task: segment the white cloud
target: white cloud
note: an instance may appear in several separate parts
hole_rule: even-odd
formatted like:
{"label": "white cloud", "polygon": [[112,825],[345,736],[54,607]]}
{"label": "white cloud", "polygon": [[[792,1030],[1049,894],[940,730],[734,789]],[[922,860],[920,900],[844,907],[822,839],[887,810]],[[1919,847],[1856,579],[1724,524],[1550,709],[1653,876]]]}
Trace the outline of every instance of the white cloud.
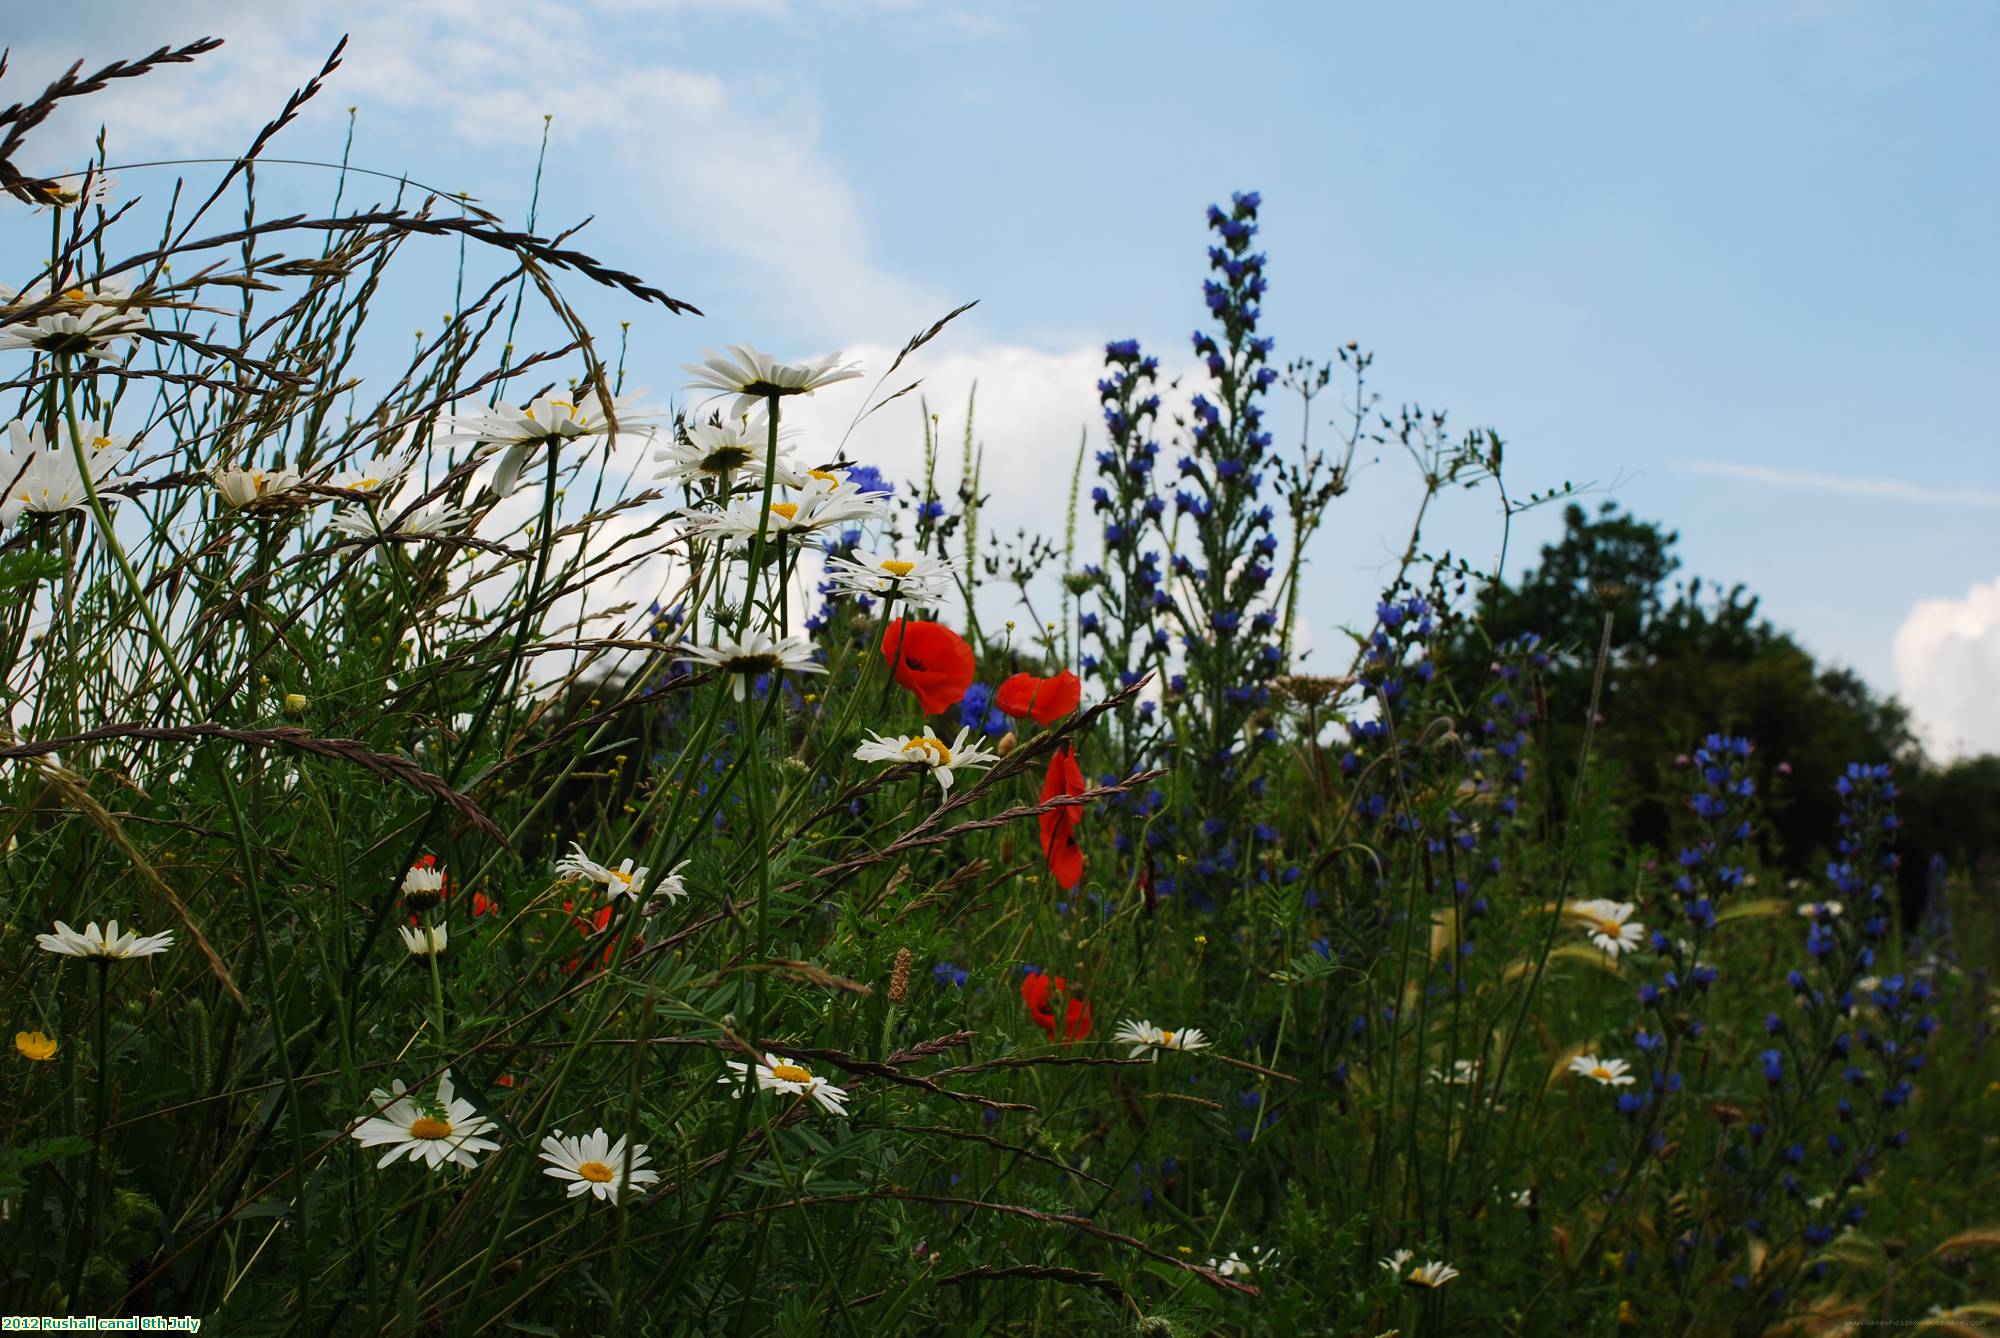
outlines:
{"label": "white cloud", "polygon": [[1894,638],[1894,659],[1899,695],[1911,709],[1928,749],[1941,758],[2000,751],[2000,576],[1986,584],[1974,584],[1963,597],[1921,600],[1911,609]]}
{"label": "white cloud", "polygon": [[1971,506],[1986,509],[2000,509],[2000,492],[1978,487],[1960,486],[1929,486],[1901,480],[1821,473],[1716,461],[1693,461],[1684,466],[1693,472],[1779,487],[1925,504]]}

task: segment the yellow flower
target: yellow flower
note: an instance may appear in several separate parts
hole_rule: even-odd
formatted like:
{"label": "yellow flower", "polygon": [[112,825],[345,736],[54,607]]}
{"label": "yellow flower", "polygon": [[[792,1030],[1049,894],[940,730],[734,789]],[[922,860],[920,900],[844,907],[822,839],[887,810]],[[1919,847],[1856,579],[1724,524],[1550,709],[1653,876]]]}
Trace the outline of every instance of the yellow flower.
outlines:
{"label": "yellow flower", "polygon": [[31,1060],[42,1062],[50,1061],[58,1051],[58,1044],[54,1039],[39,1031],[30,1032],[20,1031],[15,1034],[14,1041],[16,1050],[23,1056]]}

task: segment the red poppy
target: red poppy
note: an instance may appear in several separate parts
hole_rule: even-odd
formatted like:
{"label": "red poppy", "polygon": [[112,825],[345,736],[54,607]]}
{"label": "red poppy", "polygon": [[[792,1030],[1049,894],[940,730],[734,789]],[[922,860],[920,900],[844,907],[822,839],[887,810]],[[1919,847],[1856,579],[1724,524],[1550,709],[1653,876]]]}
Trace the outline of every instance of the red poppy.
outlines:
{"label": "red poppy", "polygon": [[1026,673],[1017,673],[1003,683],[994,695],[994,704],[1007,715],[1014,718],[1030,716],[1039,724],[1046,725],[1075,710],[1080,702],[1081,688],[1080,679],[1072,672],[1064,671],[1046,678],[1038,678]]}
{"label": "red poppy", "polygon": [[[1050,1039],[1065,1044],[1086,1037],[1091,1029],[1092,1017],[1089,1002],[1069,993],[1065,979],[1059,976],[1053,978],[1039,971],[1030,971],[1023,979],[1021,990],[1023,1000],[1032,1018],[1048,1035]],[[1053,994],[1063,996],[1063,1019],[1059,1035]]]}
{"label": "red poppy", "polygon": [[[1083,875],[1084,858],[1075,834],[1081,818],[1081,806],[1067,806],[1038,814],[1042,848],[1056,882],[1066,890],[1075,888]],[[1041,802],[1046,803],[1054,798],[1085,794],[1085,780],[1075,760],[1072,746],[1065,743],[1052,754],[1041,793]]]}
{"label": "red poppy", "polygon": [[960,702],[974,679],[976,668],[972,649],[960,635],[937,622],[895,619],[886,626],[881,650],[886,663],[891,664],[896,681],[914,693],[926,714],[937,714]]}
{"label": "red poppy", "polygon": [[474,891],[472,902],[472,915],[476,918],[489,914],[498,914],[500,910],[499,904],[496,900],[489,898],[482,892]]}

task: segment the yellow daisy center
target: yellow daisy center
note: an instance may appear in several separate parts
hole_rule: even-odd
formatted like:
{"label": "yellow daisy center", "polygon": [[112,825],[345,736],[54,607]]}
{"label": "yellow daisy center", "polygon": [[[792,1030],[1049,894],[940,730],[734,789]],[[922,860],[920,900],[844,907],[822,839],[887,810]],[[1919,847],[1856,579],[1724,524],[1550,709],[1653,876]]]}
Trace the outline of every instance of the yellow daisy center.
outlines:
{"label": "yellow daisy center", "polygon": [[583,1180],[595,1183],[609,1183],[616,1177],[612,1167],[598,1161],[586,1161],[577,1166],[577,1173]]}
{"label": "yellow daisy center", "polygon": [[1599,918],[1594,921],[1597,931],[1602,934],[1613,937],[1619,937],[1622,933],[1622,923],[1618,921],[1604,918]]}
{"label": "yellow daisy center", "polygon": [[1169,1031],[1163,1031],[1160,1036],[1159,1044],[1164,1047],[1172,1047],[1175,1042],[1176,1033]]}
{"label": "yellow daisy center", "polygon": [[772,1066],[770,1072],[775,1079],[796,1083],[804,1084],[811,1082],[811,1075],[806,1069],[794,1064],[781,1062]]}
{"label": "yellow daisy center", "polygon": [[796,518],[799,509],[797,504],[786,502],[773,502],[770,507],[771,511],[787,520],[792,520]]}
{"label": "yellow daisy center", "polygon": [[916,752],[928,755],[929,764],[935,766],[950,766],[953,759],[950,749],[938,739],[927,736],[913,739],[903,745],[901,751],[907,753]]}
{"label": "yellow daisy center", "polygon": [[415,1139],[438,1140],[449,1137],[452,1131],[452,1126],[449,1121],[425,1116],[417,1118],[410,1126],[410,1136]]}
{"label": "yellow daisy center", "polygon": [[891,575],[899,578],[908,576],[914,568],[914,562],[901,560],[888,560],[881,563],[881,569]]}
{"label": "yellow daisy center", "polygon": [[1609,1081],[1616,1075],[1605,1065],[1599,1064],[1591,1069],[1589,1076],[1601,1081]]}
{"label": "yellow daisy center", "polygon": [[808,471],[808,476],[832,485],[838,485],[841,481],[838,476],[823,470],[813,469]]}
{"label": "yellow daisy center", "polygon": [[634,880],[634,874],[621,870],[608,870],[609,877],[625,885],[630,885]]}

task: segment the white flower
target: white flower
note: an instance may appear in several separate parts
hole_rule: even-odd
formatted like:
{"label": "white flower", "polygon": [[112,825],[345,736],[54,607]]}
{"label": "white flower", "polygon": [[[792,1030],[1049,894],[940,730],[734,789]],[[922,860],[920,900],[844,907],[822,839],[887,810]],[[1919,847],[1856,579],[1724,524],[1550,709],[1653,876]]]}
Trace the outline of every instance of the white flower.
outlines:
{"label": "white flower", "polygon": [[1459,1271],[1448,1264],[1441,1261],[1431,1260],[1411,1271],[1404,1280],[1408,1285],[1434,1289],[1441,1287],[1459,1275]]}
{"label": "white flower", "polygon": [[[721,479],[745,473],[761,479],[769,446],[768,416],[761,410],[727,419],[717,415],[685,427],[684,434],[656,450],[653,458],[662,466],[655,477],[664,480],[696,481],[704,478]],[[782,480],[794,478],[783,441],[795,434],[789,429],[781,429],[777,476]]]}
{"label": "white flower", "polygon": [[1526,1209],[1532,1207],[1534,1202],[1534,1191],[1532,1186],[1513,1192],[1510,1196],[1512,1204],[1519,1208]]}
{"label": "white flower", "polygon": [[51,210],[101,204],[108,200],[118,181],[115,175],[93,167],[86,173],[71,173],[52,179],[52,184],[33,190],[43,201],[33,207],[37,214]]}
{"label": "white flower", "polygon": [[814,648],[806,637],[794,634],[776,640],[761,631],[753,630],[740,640],[721,638],[712,648],[684,642],[678,649],[682,654],[735,676],[734,695],[739,702],[745,698],[748,683],[753,677],[787,671],[795,673],[825,673],[825,667],[813,660]]}
{"label": "white flower", "polygon": [[575,400],[549,395],[540,396],[523,408],[479,408],[453,416],[434,440],[439,446],[476,442],[504,451],[491,483],[495,492],[502,497],[510,495],[532,453],[542,445],[606,436],[620,429],[650,434],[650,429],[638,427],[642,420],[636,408],[613,401],[608,412],[592,388]]}
{"label": "white flower", "polygon": [[[19,419],[7,424],[8,444],[0,455],[0,527],[11,526],[23,513],[56,514],[68,511],[88,511],[89,499],[67,427],[53,444],[47,441],[40,426]],[[111,435],[97,422],[83,421],[78,424],[92,483],[101,489],[125,481],[109,475],[128,452],[128,438]]]}
{"label": "white flower", "polygon": [[1796,908],[1796,913],[1802,917],[1819,921],[1824,921],[1840,917],[1843,913],[1843,903],[1837,900],[1801,903]]}
{"label": "white flower", "polygon": [[1616,1058],[1600,1058],[1595,1055],[1586,1054],[1573,1057],[1567,1066],[1572,1074],[1593,1079],[1602,1085],[1613,1086],[1631,1085],[1637,1080],[1630,1072],[1626,1061]]}
{"label": "white flower", "polygon": [[0,288],[0,345],[0,349],[32,349],[55,355],[66,354],[96,360],[106,359],[116,344],[135,344],[138,332],[146,328],[144,315],[129,308],[131,290],[117,283],[75,285],[59,292],[56,303],[31,320],[13,320],[8,313],[37,307],[50,299],[50,286],[44,280],[19,293]]}
{"label": "white flower", "polygon": [[44,950],[61,955],[92,958],[125,959],[165,953],[173,944],[173,930],[145,937],[131,931],[120,933],[117,919],[110,919],[101,931],[97,923],[91,922],[80,933],[59,920],[54,923],[54,933],[37,934],[37,943]]}
{"label": "white flower", "polygon": [[442,923],[432,926],[397,926],[407,949],[412,957],[423,958],[444,954],[448,945],[448,926]]}
{"label": "white flower", "polygon": [[391,455],[378,455],[365,462],[336,471],[324,481],[324,486],[353,492],[378,493],[399,480],[409,467],[410,461]]}
{"label": "white flower", "polygon": [[1193,1051],[1204,1048],[1210,1043],[1199,1028],[1185,1028],[1177,1032],[1154,1027],[1148,1019],[1122,1021],[1112,1038],[1113,1044],[1131,1044],[1130,1057],[1136,1058],[1149,1054],[1156,1058],[1159,1052],[1165,1050]]}
{"label": "white flower", "polygon": [[1614,959],[1624,952],[1636,949],[1644,941],[1645,925],[1629,920],[1635,909],[1632,904],[1595,899],[1570,903],[1565,906],[1564,914],[1580,921],[1592,943]]}
{"label": "white flower", "polygon": [[1252,1247],[1252,1260],[1243,1260],[1238,1253],[1232,1250],[1226,1258],[1209,1258],[1207,1266],[1222,1277],[1251,1277],[1259,1270],[1270,1267],[1276,1263],[1278,1257],[1277,1252]]}
{"label": "white flower", "polygon": [[1398,1249],[1379,1261],[1380,1266],[1385,1270],[1400,1277],[1403,1268],[1414,1257],[1413,1252],[1407,1249]]}
{"label": "white flower", "polygon": [[572,842],[572,853],[559,859],[554,866],[558,876],[595,882],[602,887],[608,900],[614,901],[621,895],[637,901],[644,893],[649,870],[643,867],[635,869],[633,859],[628,857],[615,869],[597,863],[586,856],[579,843]]}
{"label": "white flower", "polygon": [[484,1136],[494,1131],[494,1125],[465,1100],[455,1098],[450,1070],[441,1075],[435,1100],[410,1096],[401,1080],[394,1080],[392,1093],[377,1089],[370,1093],[370,1104],[383,1108],[378,1115],[359,1120],[349,1133],[365,1147],[389,1145],[389,1150],[377,1164],[380,1169],[405,1156],[413,1162],[423,1159],[433,1171],[447,1161],[469,1168],[477,1165],[477,1153],[498,1149],[499,1142]]}
{"label": "white flower", "polygon": [[855,485],[839,480],[828,486],[811,477],[806,487],[800,490],[796,500],[773,499],[767,515],[761,495],[744,497],[719,512],[684,511],[681,516],[689,522],[689,532],[748,542],[761,530],[767,535],[803,533],[878,520],[885,515],[883,501],[889,494],[862,491]]}
{"label": "white flower", "polygon": [[432,905],[442,896],[446,885],[446,871],[438,866],[433,856],[423,856],[407,870],[400,884],[400,893],[405,898],[427,899]]}
{"label": "white flower", "polygon": [[954,782],[956,769],[989,766],[1000,760],[998,755],[980,750],[969,743],[969,729],[961,728],[953,742],[948,745],[938,738],[930,726],[925,726],[920,736],[880,736],[870,731],[871,739],[859,745],[853,755],[857,760],[874,762],[919,763],[928,766],[943,791],[948,793]]}
{"label": "white flower", "polygon": [[550,1164],[543,1173],[568,1182],[568,1195],[573,1198],[589,1193],[602,1201],[616,1203],[626,1188],[657,1183],[659,1174],[648,1168],[647,1145],[635,1143],[628,1150],[624,1136],[612,1142],[605,1130],[601,1128],[581,1137],[564,1137],[558,1129],[542,1140],[540,1158]]}
{"label": "white flower", "polygon": [[737,395],[732,411],[740,418],[769,396],[809,394],[821,387],[861,376],[857,366],[839,363],[839,352],[814,362],[799,364],[778,364],[771,356],[745,345],[734,345],[723,356],[707,349],[704,363],[683,365],[692,378],[685,389]]}
{"label": "white flower", "polygon": [[[812,1074],[801,1065],[775,1054],[767,1053],[765,1059],[754,1065],[755,1080],[759,1091],[774,1091],[810,1098],[829,1113],[838,1116],[845,1116],[846,1091]],[[725,1063],[730,1072],[717,1081],[734,1087],[733,1096],[739,1098],[748,1090],[753,1066],[745,1062],[732,1060]]]}
{"label": "white flower", "polygon": [[220,469],[212,475],[213,485],[226,505],[233,509],[255,508],[278,500],[298,487],[303,481],[302,476],[289,469],[264,469],[252,467]]}
{"label": "white flower", "polygon": [[955,567],[947,560],[923,555],[907,560],[858,551],[852,559],[836,556],[827,557],[825,574],[837,593],[900,599],[911,607],[921,609],[936,608],[956,590]]}
{"label": "white flower", "polygon": [[362,539],[377,539],[392,535],[421,536],[437,536],[462,527],[469,519],[465,511],[441,499],[405,512],[386,525],[368,508],[358,506],[336,513],[328,523],[332,531]]}
{"label": "white flower", "polygon": [[1479,1067],[1475,1061],[1467,1059],[1454,1060],[1450,1073],[1434,1066],[1430,1070],[1430,1076],[1433,1081],[1449,1083],[1453,1085],[1473,1085],[1479,1080]]}
{"label": "white flower", "polygon": [[650,916],[681,900],[688,894],[681,874],[691,861],[683,860],[660,879],[642,908],[642,914]]}

